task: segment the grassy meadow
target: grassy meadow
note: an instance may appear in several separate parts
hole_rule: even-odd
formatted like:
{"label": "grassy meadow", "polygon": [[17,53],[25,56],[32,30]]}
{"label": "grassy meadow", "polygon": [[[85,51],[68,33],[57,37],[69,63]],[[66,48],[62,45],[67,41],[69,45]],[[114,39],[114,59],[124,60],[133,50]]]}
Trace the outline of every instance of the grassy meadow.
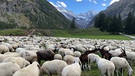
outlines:
{"label": "grassy meadow", "polygon": [[[36,30],[33,34],[42,36],[46,36],[61,37],[76,38],[81,38],[96,39],[109,39],[124,40],[130,40],[132,39],[125,36],[119,35],[112,35],[106,32],[103,32],[96,28],[92,28],[90,29],[83,29],[69,30],[65,30],[51,29],[36,29]],[[6,30],[0,30],[0,35],[5,36],[7,36],[11,34],[15,36],[24,36],[22,35],[26,36],[34,29],[8,29]]]}
{"label": "grassy meadow", "polygon": [[[36,30],[33,34],[44,36],[47,36],[60,37],[77,38],[81,38],[96,39],[109,39],[124,40],[130,40],[132,39],[125,36],[119,35],[110,35],[109,33],[103,32],[98,29],[94,28],[90,29],[86,29],[74,30],[60,30],[56,29],[58,30],[54,29],[39,29],[37,30],[36,28]],[[0,35],[5,36],[7,36],[11,34],[15,36],[21,36],[25,35],[26,37],[32,30],[33,29],[28,30],[30,29],[10,29],[6,30],[0,30]],[[82,75],[80,76],[100,76],[100,73],[98,69],[96,64],[92,64],[92,69],[91,71],[87,69],[85,69],[82,71]],[[127,70],[124,71],[124,76],[128,76],[127,74]],[[135,69],[135,65],[131,68],[133,68],[134,71]],[[135,76],[135,72],[134,74],[131,76]],[[58,75],[54,75],[52,76],[56,76]],[[43,75],[46,76],[48,75]]]}

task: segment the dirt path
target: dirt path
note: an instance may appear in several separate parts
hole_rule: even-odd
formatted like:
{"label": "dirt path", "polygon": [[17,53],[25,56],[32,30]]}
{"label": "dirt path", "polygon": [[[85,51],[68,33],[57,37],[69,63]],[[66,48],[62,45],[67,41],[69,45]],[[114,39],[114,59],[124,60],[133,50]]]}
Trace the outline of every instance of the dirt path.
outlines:
{"label": "dirt path", "polygon": [[135,36],[124,34],[121,33],[121,35],[127,36],[128,37],[134,40],[135,40]]}
{"label": "dirt path", "polygon": [[30,36],[35,32],[35,29],[34,29],[27,35]]}

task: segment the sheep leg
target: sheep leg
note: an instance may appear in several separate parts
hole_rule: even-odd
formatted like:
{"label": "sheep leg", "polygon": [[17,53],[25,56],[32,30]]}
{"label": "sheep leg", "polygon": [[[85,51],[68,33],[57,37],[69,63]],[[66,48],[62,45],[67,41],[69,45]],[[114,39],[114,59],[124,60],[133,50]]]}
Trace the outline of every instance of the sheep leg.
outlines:
{"label": "sheep leg", "polygon": [[130,60],[130,63],[132,67],[132,60]]}
{"label": "sheep leg", "polygon": [[42,68],[42,72],[47,74],[48,76],[52,76],[52,74],[46,69],[48,68]]}
{"label": "sheep leg", "polygon": [[82,71],[84,68],[84,63],[82,63]]}
{"label": "sheep leg", "polygon": [[91,69],[91,63],[89,58],[88,60],[88,67],[90,71]]}
{"label": "sheep leg", "polygon": [[123,76],[123,69],[121,67],[121,76]]}
{"label": "sheep leg", "polygon": [[89,70],[90,70],[89,67],[88,62],[86,62],[86,65]]}
{"label": "sheep leg", "polygon": [[88,66],[89,70],[91,70],[91,62]]}
{"label": "sheep leg", "polygon": [[119,76],[118,71],[118,69],[116,69],[116,72],[117,76]]}
{"label": "sheep leg", "polygon": [[104,70],[101,70],[101,76],[106,76]]}

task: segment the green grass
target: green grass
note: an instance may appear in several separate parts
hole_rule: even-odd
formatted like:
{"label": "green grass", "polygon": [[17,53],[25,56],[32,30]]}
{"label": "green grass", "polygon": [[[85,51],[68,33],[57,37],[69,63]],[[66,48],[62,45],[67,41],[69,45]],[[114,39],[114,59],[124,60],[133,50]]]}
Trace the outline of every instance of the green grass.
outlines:
{"label": "green grass", "polygon": [[0,35],[5,36],[12,34],[13,35],[19,35],[20,36],[25,34],[25,31],[20,29],[8,29],[6,30],[0,30]]}
{"label": "green grass", "polygon": [[[96,64],[93,63],[92,66],[91,70],[85,69],[81,72],[81,76],[100,76],[100,72]],[[124,76],[128,76],[128,70],[126,68],[124,71]],[[135,65],[134,66],[133,64],[132,69],[135,70]],[[134,71],[132,76],[135,76],[135,75]],[[45,73],[44,76],[47,76]],[[57,75],[52,75],[55,76],[59,76]],[[116,76],[116,75],[117,74],[113,75]],[[120,74],[120,76],[121,76],[121,75]]]}
{"label": "green grass", "polygon": [[53,33],[55,37],[64,37],[77,38],[81,38],[96,39],[109,39],[124,40],[131,40],[131,38],[125,36],[119,35],[112,35],[108,33],[100,31],[99,29],[93,28],[91,29],[87,29],[83,30],[85,29],[77,30],[52,30]]}
{"label": "green grass", "polygon": [[[131,38],[125,36],[119,35],[110,35],[109,33],[100,31],[100,30],[96,28],[92,28],[90,29],[82,29],[70,30],[66,30],[52,29],[36,29],[35,33],[34,34],[43,36],[47,36],[60,37],[76,38],[80,38],[95,39],[109,39],[124,40],[131,40]],[[8,29],[6,30],[0,30],[0,35],[6,35],[6,36],[11,34],[19,36],[26,35],[28,35],[30,33],[31,29],[27,30],[28,29],[23,30],[25,29]]]}

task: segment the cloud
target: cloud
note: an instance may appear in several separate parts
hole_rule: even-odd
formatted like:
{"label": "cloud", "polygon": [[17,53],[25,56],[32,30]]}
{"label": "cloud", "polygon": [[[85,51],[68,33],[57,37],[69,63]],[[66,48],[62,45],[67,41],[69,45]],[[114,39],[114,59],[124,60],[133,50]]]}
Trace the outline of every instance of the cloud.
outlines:
{"label": "cloud", "polygon": [[58,7],[62,7],[66,8],[68,6],[63,2],[57,1],[57,3]]}
{"label": "cloud", "polygon": [[105,2],[104,4],[103,2],[102,6],[106,6]]}
{"label": "cloud", "polygon": [[57,3],[55,5],[54,3],[50,1],[49,3],[53,5],[54,7],[59,8],[66,8],[68,6],[63,2],[57,1]]}
{"label": "cloud", "polygon": [[94,0],[93,3],[96,4],[98,3]]}
{"label": "cloud", "polygon": [[76,0],[77,2],[81,2],[83,0]]}
{"label": "cloud", "polygon": [[114,3],[114,2],[118,2],[120,0],[112,0],[110,3],[110,5]]}
{"label": "cloud", "polygon": [[91,2],[92,2],[92,0],[88,0]]}
{"label": "cloud", "polygon": [[90,0],[88,1],[95,3],[93,4],[97,4],[97,1],[95,0]]}

